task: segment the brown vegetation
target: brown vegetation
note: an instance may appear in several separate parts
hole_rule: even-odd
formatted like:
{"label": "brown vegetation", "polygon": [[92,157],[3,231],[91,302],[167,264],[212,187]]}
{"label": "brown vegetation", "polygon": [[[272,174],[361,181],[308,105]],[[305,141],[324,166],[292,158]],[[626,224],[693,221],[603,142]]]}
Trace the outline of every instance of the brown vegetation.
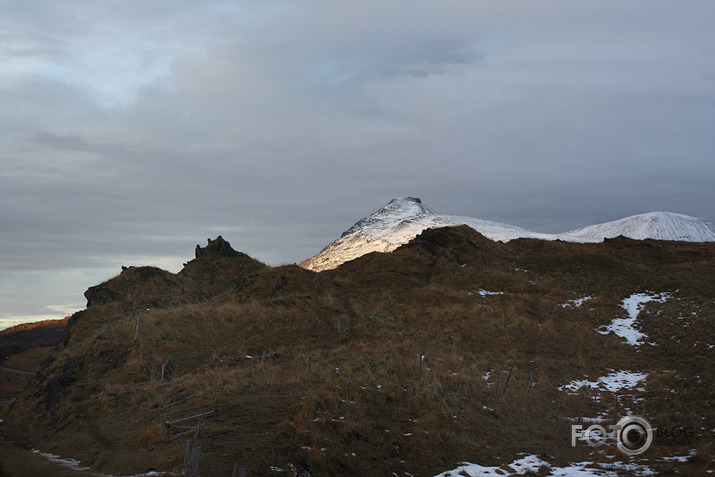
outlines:
{"label": "brown vegetation", "polygon": [[[690,426],[697,431],[692,447],[654,446],[644,458],[653,469],[682,465],[682,472],[704,472],[712,460],[713,398],[712,331],[715,289],[715,245],[617,239],[594,245],[520,239],[504,244],[490,241],[467,227],[427,230],[413,241],[389,254],[372,253],[327,272],[315,273],[293,266],[269,268],[242,254],[218,253],[205,249],[178,274],[131,268],[101,286],[113,299],[72,316],[67,337],[28,389],[4,412],[4,432],[18,442],[77,459],[99,472],[134,473],[156,469],[181,472],[187,428],[164,423],[211,411],[200,434],[203,468],[228,476],[235,462],[255,475],[272,475],[271,466],[319,475],[437,474],[465,460],[491,466],[511,462],[520,452],[535,454],[555,465],[621,455],[611,447],[570,446],[570,426],[583,407],[584,417],[617,417],[646,408],[646,415],[656,425]],[[613,334],[601,335],[594,330],[623,314],[622,298],[645,290],[673,293],[672,300],[647,305],[639,322],[653,345],[629,346]],[[578,379],[594,379],[620,369],[648,372],[645,390],[622,390],[615,394],[596,389],[585,401],[582,392],[561,392],[563,384]],[[686,453],[696,447],[697,456],[682,464],[658,460],[660,456]],[[172,357],[172,380],[161,383],[160,369]],[[569,300],[590,295],[594,298],[580,307],[561,306]],[[535,377],[526,400],[526,390],[533,372]]]}

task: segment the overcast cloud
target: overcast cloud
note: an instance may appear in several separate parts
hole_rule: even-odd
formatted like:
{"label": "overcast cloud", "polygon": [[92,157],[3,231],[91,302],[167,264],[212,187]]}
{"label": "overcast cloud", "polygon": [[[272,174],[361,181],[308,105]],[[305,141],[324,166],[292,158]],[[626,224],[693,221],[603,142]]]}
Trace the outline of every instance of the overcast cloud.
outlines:
{"label": "overcast cloud", "polygon": [[711,0],[679,2],[669,0],[577,2],[571,0],[523,1],[222,1],[29,1],[0,3],[0,329],[19,322],[61,317],[84,307],[83,290],[118,273],[121,265],[154,264],[175,272],[192,257],[195,244],[222,234],[234,247],[272,265],[296,262],[313,255],[356,221],[398,196],[415,195],[438,212],[492,219],[543,232],[558,232],[658,209],[714,219],[715,187],[715,4]]}

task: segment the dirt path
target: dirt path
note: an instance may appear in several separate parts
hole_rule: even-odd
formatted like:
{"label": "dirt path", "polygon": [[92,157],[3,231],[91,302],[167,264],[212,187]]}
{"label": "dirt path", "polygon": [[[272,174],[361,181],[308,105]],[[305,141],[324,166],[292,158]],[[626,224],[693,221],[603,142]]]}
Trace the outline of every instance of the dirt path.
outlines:
{"label": "dirt path", "polygon": [[36,374],[35,372],[22,370],[0,366],[0,370],[3,371],[11,372],[19,374],[32,375]]}

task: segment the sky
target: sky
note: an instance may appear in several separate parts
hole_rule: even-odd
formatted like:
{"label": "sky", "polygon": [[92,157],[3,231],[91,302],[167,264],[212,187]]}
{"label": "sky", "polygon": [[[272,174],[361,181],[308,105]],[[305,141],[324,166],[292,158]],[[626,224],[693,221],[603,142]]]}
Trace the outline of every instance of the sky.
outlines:
{"label": "sky", "polygon": [[553,233],[651,211],[669,211],[715,220],[715,4],[712,0],[492,1],[334,1],[62,0],[0,1],[0,329],[19,323],[63,317],[85,307],[84,290],[118,274],[122,265],[155,265],[175,272],[193,256],[194,246],[221,235],[237,249],[271,265],[299,262],[317,253],[355,222],[400,196],[414,196],[439,213],[471,216]]}

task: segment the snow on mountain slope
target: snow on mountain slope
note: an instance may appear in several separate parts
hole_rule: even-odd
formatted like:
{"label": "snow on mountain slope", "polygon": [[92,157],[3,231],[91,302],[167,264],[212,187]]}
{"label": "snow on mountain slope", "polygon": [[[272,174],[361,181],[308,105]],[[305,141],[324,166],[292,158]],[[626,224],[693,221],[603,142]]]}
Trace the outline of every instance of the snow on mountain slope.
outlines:
{"label": "snow on mountain slope", "polygon": [[440,215],[423,205],[420,199],[409,197],[394,199],[384,207],[371,215],[362,219],[343,233],[341,237],[324,248],[319,254],[300,263],[302,267],[317,271],[335,268],[344,262],[371,252],[389,252],[406,243],[426,229],[459,225],[468,225],[492,240],[507,241],[515,238],[524,237],[551,239],[551,235],[532,232],[522,228],[506,224],[469,217],[445,215]]}
{"label": "snow on mountain slope", "polygon": [[675,241],[708,242],[715,241],[715,225],[703,219],[680,214],[665,212],[653,212],[637,215],[606,223],[584,227],[559,235],[562,240],[578,242],[599,242],[606,238],[612,238],[622,235],[632,239],[640,240],[649,239]]}
{"label": "snow on mountain slope", "polygon": [[376,212],[360,220],[315,256],[300,262],[302,267],[316,271],[332,269],[345,262],[371,252],[389,252],[408,242],[425,229],[461,225],[467,225],[491,240],[504,242],[518,238],[534,238],[548,240],[558,239],[575,242],[598,242],[604,239],[622,235],[635,239],[652,238],[662,240],[715,241],[715,226],[702,219],[672,213],[658,212],[630,217],[613,222],[582,228],[562,234],[549,234],[534,232],[512,225],[470,217],[438,214],[424,205],[419,198],[406,197],[395,199]]}

